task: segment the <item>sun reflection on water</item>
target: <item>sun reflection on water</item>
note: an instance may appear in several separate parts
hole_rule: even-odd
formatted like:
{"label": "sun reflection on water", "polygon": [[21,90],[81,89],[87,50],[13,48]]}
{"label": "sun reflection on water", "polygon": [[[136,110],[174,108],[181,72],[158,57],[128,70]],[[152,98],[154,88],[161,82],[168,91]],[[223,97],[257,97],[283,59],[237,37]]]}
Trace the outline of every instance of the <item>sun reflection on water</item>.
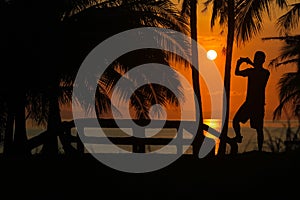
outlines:
{"label": "sun reflection on water", "polygon": [[[204,119],[203,122],[205,124],[219,132],[221,131],[221,121],[217,119]],[[217,155],[219,149],[220,139],[217,137],[213,135],[206,131],[204,131],[205,138],[206,137],[213,139],[215,142],[215,150],[214,154]]]}

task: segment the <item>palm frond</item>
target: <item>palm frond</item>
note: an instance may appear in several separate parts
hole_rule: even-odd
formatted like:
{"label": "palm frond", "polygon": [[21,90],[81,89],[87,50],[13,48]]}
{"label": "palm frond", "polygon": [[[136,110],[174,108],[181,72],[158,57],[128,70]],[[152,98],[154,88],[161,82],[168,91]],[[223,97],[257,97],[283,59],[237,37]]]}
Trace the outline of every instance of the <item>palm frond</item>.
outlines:
{"label": "palm frond", "polygon": [[49,112],[49,103],[46,96],[43,93],[35,91],[31,91],[29,92],[28,92],[26,101],[27,101],[26,105],[26,109],[27,113],[28,113],[27,118],[32,119],[33,123],[36,123],[36,125],[46,126]]}
{"label": "palm frond", "polygon": [[296,105],[299,103],[300,97],[300,74],[297,72],[291,72],[293,73],[288,73],[284,74],[278,83],[279,95],[280,104],[278,106],[275,110],[273,115],[274,119],[280,117],[283,109],[285,107],[292,106],[291,109],[292,109],[296,108],[292,105]]}
{"label": "palm frond", "polygon": [[114,61],[104,72],[102,76],[99,80],[99,84],[103,85],[103,87],[105,87],[108,92],[109,93],[116,84],[125,73],[125,71],[123,68],[122,64],[118,63],[118,61]]}
{"label": "palm frond", "polygon": [[281,58],[274,58],[276,59],[272,59],[269,64],[269,66],[274,67],[278,67],[291,64],[297,64],[299,61],[299,59],[291,59],[280,62]]}
{"label": "palm frond", "polygon": [[157,43],[162,44],[160,45],[166,48],[164,49],[168,49],[171,51],[162,51],[160,55],[164,55],[165,64],[172,63],[172,62],[179,63],[180,63],[185,67],[189,68],[191,64],[192,54],[192,47],[191,41],[187,41],[186,38],[177,38],[178,35],[172,31],[168,32],[156,32],[161,36],[156,38],[155,38]]}
{"label": "palm frond", "polygon": [[[149,116],[149,106],[154,99],[160,103],[166,103],[168,99],[166,97],[170,98],[171,102],[176,102],[172,96],[164,96],[159,93],[161,90],[155,87],[151,88],[157,90],[154,96],[154,92],[146,89],[134,91],[134,86],[138,83],[146,80],[146,77],[142,74],[136,77],[126,77],[125,73],[136,66],[143,64],[146,58],[144,56],[152,58],[152,62],[167,64],[168,63],[167,59],[170,58],[182,59],[164,51],[154,54],[148,49],[147,53],[141,54],[141,56],[134,55],[131,59],[125,55],[120,57],[109,66],[99,80],[98,85],[98,89],[96,93],[96,107],[98,113],[106,112],[111,103],[109,100],[113,90],[121,101],[130,101],[130,103],[136,110],[137,117],[148,118]],[[184,33],[188,33],[188,24],[185,18],[181,16],[179,11],[171,1],[159,0],[115,0],[115,5],[111,6],[110,9],[102,9],[105,5],[106,1],[101,1],[103,5],[97,4],[90,5],[82,11],[78,8],[79,13],[74,12],[72,16],[77,19],[85,19],[88,24],[91,23],[89,19],[94,20],[94,15],[100,18],[104,16],[102,11],[106,10],[109,14],[110,18],[106,20],[119,23],[122,22],[122,27],[111,26],[114,30],[109,32],[113,33],[123,31],[123,29],[135,28],[149,26],[169,28]],[[190,48],[185,48],[175,42],[177,38],[172,37],[172,34],[162,33],[162,37],[157,39],[157,42],[175,49],[174,52],[181,51],[187,54]],[[85,102],[78,93],[79,99],[88,110],[91,106],[95,106],[89,102]],[[89,91],[89,78],[87,78],[85,82],[84,90],[88,93]],[[86,74],[86,77],[92,77],[90,80],[94,80],[95,74]],[[122,88],[115,87],[118,81],[121,82]],[[166,78],[165,80],[171,79],[173,83],[175,78],[171,76]],[[93,23],[97,27],[99,23]],[[91,13],[91,17],[88,17],[89,13]],[[96,21],[102,22],[104,19]],[[96,30],[100,32],[102,30],[98,29]],[[162,94],[166,95],[166,91]],[[90,94],[92,99],[93,94]],[[163,74],[158,72],[157,74]]]}
{"label": "palm frond", "polygon": [[266,0],[242,0],[237,2],[236,9],[236,36],[237,44],[243,43],[250,40],[251,39],[259,34],[263,27],[263,21],[265,12],[270,19],[271,17],[271,6],[273,2],[280,8],[286,7],[286,3],[287,4],[285,0],[278,0],[274,1]]}
{"label": "palm frond", "polygon": [[269,66],[278,67],[285,65],[291,64],[295,64],[298,68],[296,72],[286,73],[281,77],[278,83],[279,97],[279,104],[276,108],[273,113],[273,120],[281,117],[283,109],[287,108],[286,109],[293,112],[296,117],[298,115],[296,109],[300,102],[300,73],[299,75],[300,69],[300,42],[299,35],[293,36],[286,35],[288,36],[272,37],[267,37],[262,40],[280,40],[285,42],[281,49],[280,55],[270,61]]}
{"label": "palm frond", "polygon": [[286,8],[288,5],[286,0],[276,0],[275,4],[280,8],[283,9],[281,8]]}
{"label": "palm frond", "polygon": [[[113,89],[117,91],[118,91],[118,96],[119,94],[120,98],[125,100],[125,101],[129,100],[130,95],[134,92],[134,89],[136,85],[150,84],[151,77],[155,77],[155,80],[158,80],[160,85],[164,85],[168,86],[169,90],[173,92],[176,96],[182,100],[184,100],[183,89],[180,81],[178,76],[175,71],[170,70],[166,72],[164,69],[160,69],[160,65],[155,64],[151,66],[151,70],[147,70],[147,74],[146,75],[143,71],[139,72],[139,76],[132,76],[125,74],[126,75],[123,74],[121,79],[119,80],[119,84],[121,88],[117,87]],[[170,93],[165,93],[166,97],[170,97],[173,95],[167,95]],[[176,101],[170,100],[174,103]],[[151,89],[150,92],[151,94]]]}
{"label": "palm frond", "polygon": [[186,17],[188,17],[188,19],[191,15],[191,1],[193,0],[184,0],[182,1],[181,10],[181,16]]}
{"label": "palm frond", "polygon": [[107,91],[107,89],[103,84],[99,83],[97,87],[96,93],[95,96],[95,103],[96,113],[99,118],[100,118],[102,114],[109,113],[113,112],[113,113],[119,117],[122,116],[121,112],[113,105],[112,105],[109,91]]}
{"label": "palm frond", "polygon": [[278,67],[283,65],[292,64],[296,64],[299,70],[300,68],[300,35],[290,36],[286,35],[288,36],[272,37],[266,37],[261,39],[264,40],[280,40],[285,42],[286,43],[282,46],[280,55],[270,61],[269,66]]}
{"label": "palm frond", "polygon": [[[154,108],[153,113],[159,117],[163,114],[163,107],[165,107],[169,104],[171,104],[177,106],[179,105],[179,101],[177,96],[168,88],[161,85],[149,83],[141,87],[137,90],[133,94],[130,99],[130,103],[131,107],[135,110],[135,116],[136,118],[143,117],[144,119],[148,119],[150,118],[149,114],[150,108]],[[154,105],[161,105],[159,106],[151,107],[153,106]]]}
{"label": "palm frond", "polygon": [[263,15],[265,11],[268,15],[270,15],[270,11],[269,7],[270,5],[270,1],[268,0],[250,0],[248,1],[241,1],[239,6],[238,4],[239,9],[240,7],[239,11],[236,16],[236,39],[238,43],[250,40],[253,36],[257,35],[262,28],[263,19]]}
{"label": "palm frond", "polygon": [[294,91],[299,91],[300,89],[300,74],[297,72],[292,72],[288,73],[285,73],[281,78],[278,83],[278,85],[280,89],[279,98],[280,96],[280,102],[292,93],[294,93]]}
{"label": "palm frond", "polygon": [[281,117],[283,109],[284,109],[286,106],[289,110],[290,108],[297,117],[298,111],[296,110],[295,103],[298,103],[299,106],[300,100],[300,90],[299,90],[292,93],[284,98],[280,103],[275,109],[273,113],[273,119],[277,119]]}
{"label": "palm frond", "polygon": [[145,93],[144,93],[140,90],[136,90],[130,98],[130,107],[134,109],[135,113],[134,111],[135,116],[134,117],[138,119],[148,119],[150,118],[149,113],[149,105],[146,96],[145,98]]}
{"label": "palm frond", "polygon": [[279,18],[278,18],[277,22],[278,30],[279,30],[281,34],[288,32],[297,28],[299,23],[300,15],[300,3],[296,3],[291,5],[289,6],[291,6],[290,10]]}
{"label": "palm frond", "polygon": [[204,7],[204,11],[203,9],[202,12],[205,12],[208,6],[212,4],[211,27],[212,28],[214,27],[217,20],[219,20],[219,24],[222,26],[226,24],[228,15],[227,12],[227,3],[226,1],[212,0],[208,0],[203,3]]}
{"label": "palm frond", "polygon": [[[125,103],[130,102],[130,107],[134,109],[134,113],[136,118],[149,119],[149,110],[152,105],[157,104],[164,106],[168,104],[172,104],[178,106],[180,100],[184,101],[184,97],[183,90],[181,83],[177,74],[173,71],[168,71],[168,74],[162,69],[160,65],[155,65],[157,64],[146,66],[151,68],[151,70],[147,71],[147,74],[139,69],[135,69],[138,76],[134,76],[130,74],[125,73],[136,66],[134,65],[125,67],[127,63],[123,62],[124,66],[119,65],[120,69],[115,71],[120,74],[121,78],[117,81],[119,85],[114,85],[111,89],[119,99],[119,101]],[[159,83],[151,83],[152,78],[150,77],[155,77],[155,80],[159,80]],[[160,113],[155,113],[159,115],[163,112],[158,109],[156,110]],[[138,85],[142,85],[142,86],[136,89]],[[165,84],[169,87],[164,87]]]}
{"label": "palm frond", "polygon": [[176,8],[175,4],[170,1],[158,0],[132,0],[130,1],[126,1],[126,3],[122,4],[122,7],[127,8],[131,12],[133,16],[138,17],[143,24],[149,26],[160,26],[182,32],[188,33],[188,23],[187,18],[180,15],[180,11]]}
{"label": "palm frond", "polygon": [[85,10],[92,8],[107,8],[115,6],[117,6],[120,4],[120,0],[64,0],[63,3],[64,4],[62,9],[63,11],[61,18],[61,20],[63,20],[68,17],[70,17],[79,13]]}

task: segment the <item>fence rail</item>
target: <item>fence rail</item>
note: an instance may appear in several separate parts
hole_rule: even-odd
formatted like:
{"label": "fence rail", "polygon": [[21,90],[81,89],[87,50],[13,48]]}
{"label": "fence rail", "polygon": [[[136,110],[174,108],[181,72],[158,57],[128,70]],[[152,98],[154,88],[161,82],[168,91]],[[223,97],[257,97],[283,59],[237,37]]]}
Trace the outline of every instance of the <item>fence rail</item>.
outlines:
{"label": "fence rail", "polygon": [[[142,120],[144,121],[137,120],[121,119],[123,120],[105,119],[76,119],[76,125],[77,131],[80,132],[80,137],[77,141],[77,148],[80,152],[84,152],[84,148],[83,144],[110,144],[112,143],[116,145],[132,145],[132,152],[137,153],[145,153],[146,145],[168,145],[172,141],[176,146],[176,151],[178,154],[182,154],[184,145],[194,145],[194,136],[189,138],[184,138],[184,130],[192,134],[195,134],[197,130],[195,129],[196,125],[195,121],[173,121],[148,120]],[[81,133],[85,132],[85,128],[99,128],[99,123],[102,128],[128,128],[132,129],[132,136],[125,134],[114,137],[110,136],[106,137],[98,137],[90,136]],[[148,123],[151,123],[151,128],[161,128],[160,124],[163,124],[163,129],[172,129],[176,130],[177,134],[174,138],[145,137],[146,130]],[[139,126],[132,127],[132,121]],[[208,129],[207,125],[204,126]]]}

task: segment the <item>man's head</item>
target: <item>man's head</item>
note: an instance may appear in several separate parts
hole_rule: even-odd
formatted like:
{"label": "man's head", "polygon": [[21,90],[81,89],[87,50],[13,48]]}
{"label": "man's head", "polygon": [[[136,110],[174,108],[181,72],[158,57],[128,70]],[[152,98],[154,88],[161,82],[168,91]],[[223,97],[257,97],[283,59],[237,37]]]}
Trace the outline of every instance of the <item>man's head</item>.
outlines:
{"label": "man's head", "polygon": [[262,66],[265,61],[266,56],[264,52],[262,51],[256,51],[254,57],[254,61],[253,61],[255,66],[258,67],[262,67]]}

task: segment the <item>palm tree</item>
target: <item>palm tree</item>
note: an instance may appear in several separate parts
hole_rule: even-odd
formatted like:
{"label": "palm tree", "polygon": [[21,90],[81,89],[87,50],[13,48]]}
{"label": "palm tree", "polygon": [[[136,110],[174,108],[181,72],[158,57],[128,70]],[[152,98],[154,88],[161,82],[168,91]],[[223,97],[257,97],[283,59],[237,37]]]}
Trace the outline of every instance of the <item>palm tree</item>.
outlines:
{"label": "palm tree", "polygon": [[274,1],[270,0],[253,0],[249,1],[245,0],[228,0],[224,1],[212,0],[207,0],[204,4],[206,7],[212,4],[212,10],[211,27],[214,27],[216,21],[218,20],[220,25],[227,27],[227,37],[226,54],[225,67],[224,82],[225,94],[224,101],[226,101],[226,112],[223,112],[224,120],[224,126],[220,138],[221,139],[219,151],[219,155],[225,154],[226,148],[226,144],[228,128],[230,105],[230,82],[232,59],[233,46],[235,39],[238,44],[244,43],[248,41],[258,34],[262,30],[263,24],[263,14],[266,12],[270,18],[271,14],[271,3],[275,2],[275,4],[282,8],[286,6],[286,0],[278,0]]}
{"label": "palm tree", "polygon": [[273,120],[280,118],[282,115],[282,111],[293,111],[288,116],[286,112],[285,113],[289,119],[289,117],[294,117],[299,120],[299,126],[298,130],[291,135],[292,132],[287,132],[287,136],[286,141],[288,141],[299,138],[300,122],[300,114],[299,110],[300,106],[300,34],[295,36],[287,36],[279,37],[263,38],[263,40],[281,40],[285,42],[282,48],[281,55],[273,59],[269,64],[274,67],[279,67],[287,65],[295,65],[297,68],[296,72],[288,72],[282,75],[278,83],[279,95],[279,104],[276,108],[273,113]]}
{"label": "palm tree", "polygon": [[[158,104],[162,106],[166,106],[170,104],[174,106],[179,106],[179,100],[184,100],[183,89],[176,73],[170,71],[167,75],[159,66],[153,65],[150,72],[146,74],[141,73],[140,76],[132,77],[134,76],[124,77],[124,74],[135,67],[145,63],[158,63],[168,65],[168,56],[161,50],[145,49],[147,50],[137,50],[123,55],[112,63],[100,79],[100,87],[102,84],[107,91],[107,93],[111,93],[113,88],[118,93],[122,101],[129,101],[130,107],[134,109],[134,118],[139,119],[150,119],[149,112],[151,106]],[[149,82],[150,83],[146,83],[151,76],[161,80],[160,85]],[[122,76],[122,85],[126,85],[126,89],[115,86]],[[167,82],[172,82],[171,88],[166,88]],[[159,116],[163,112],[159,108],[156,113]],[[134,92],[135,85],[145,85],[135,90]]]}
{"label": "palm tree", "polygon": [[[32,46],[30,42],[32,36],[27,26],[27,21],[30,21],[30,15],[25,15],[24,8],[24,2],[16,1],[10,4],[6,2],[1,11],[3,23],[2,22],[3,29],[2,36],[4,49],[4,53],[2,60],[4,67],[3,77],[1,87],[5,90],[1,90],[1,95],[3,95],[7,107],[6,111],[7,115],[5,135],[4,154],[13,152],[17,154],[22,155],[27,154],[26,149],[26,143],[27,137],[26,132],[25,109],[26,97],[26,93],[33,83],[33,77],[31,73],[34,68],[31,64],[29,58],[32,54]],[[17,68],[19,71],[22,67],[27,70],[22,70],[22,73],[15,73]]]}
{"label": "palm tree", "polygon": [[[81,63],[82,59],[87,55],[92,48],[103,40],[112,35],[128,29],[146,26],[155,26],[153,27],[161,26],[182,32],[187,32],[187,28],[185,22],[178,14],[173,4],[168,1],[159,1],[155,0],[149,1],[138,0],[134,1],[122,1],[118,0],[118,6],[113,6],[103,9],[97,5],[90,7],[67,18],[63,21],[71,28],[68,32],[73,34],[75,38],[79,38],[81,39],[70,48],[73,49],[81,48],[84,53],[81,52],[82,55],[78,55],[75,57],[81,57],[75,62]],[[119,75],[113,69],[104,74],[110,77],[106,77],[107,81],[111,84],[115,83],[118,79]],[[161,56],[166,52],[161,52],[157,55],[160,60],[165,62],[167,58],[173,57],[169,55]],[[80,31],[75,27],[82,27],[86,29],[85,33],[87,37],[80,37]],[[128,64],[125,63],[126,67],[124,67],[124,63],[116,62],[113,65],[123,66],[124,71],[128,71]],[[107,28],[103,33],[103,26]],[[152,51],[149,56],[149,57],[154,55]],[[136,57],[134,61],[138,61]],[[72,45],[70,42],[68,45]],[[107,73],[111,71],[111,74]],[[123,58],[122,62],[124,62]]]}
{"label": "palm tree", "polygon": [[290,8],[288,12],[283,15],[277,20],[277,24],[279,29],[281,33],[285,33],[287,34],[291,31],[296,29],[297,28],[299,24],[300,14],[300,3],[295,3],[288,6],[290,7]]}
{"label": "palm tree", "polygon": [[[285,34],[285,36],[275,37],[263,38],[263,40],[279,40],[284,41],[281,51],[281,55],[275,58],[270,62],[270,66],[279,67],[289,65],[295,65],[297,68],[296,72],[289,72],[284,74],[278,82],[279,96],[280,103],[274,111],[273,115],[273,119],[281,118],[283,110],[288,111],[286,110],[292,111],[291,116],[298,118],[300,124],[300,111],[299,113],[300,103],[300,87],[299,89],[300,79],[300,35],[291,35],[290,32],[294,30],[298,27],[299,23],[300,15],[300,3],[295,3],[290,5],[290,9],[277,20],[277,24],[280,34]],[[300,128],[299,124],[299,129],[295,132],[295,136],[298,136]],[[286,140],[291,139],[290,137]]]}
{"label": "palm tree", "polygon": [[[198,62],[198,50],[197,45],[194,44],[196,43],[192,43],[192,59],[193,59],[196,66],[191,66],[192,70],[192,82],[195,95],[197,99],[195,99],[195,104],[199,103],[199,112],[201,113],[196,113],[196,121],[199,121],[199,125],[194,141],[193,150],[193,154],[197,159],[199,151],[204,139],[203,126],[203,118],[202,103],[200,87],[200,83],[199,72],[197,69],[199,67]],[[192,39],[197,42],[198,41],[197,36],[197,6],[198,0],[183,0],[182,3],[182,10],[181,12],[184,17],[188,16],[190,20],[190,34]],[[195,110],[197,110],[197,105],[195,105]]]}
{"label": "palm tree", "polygon": [[276,67],[284,66],[293,64],[297,66],[297,72],[289,72],[284,74],[281,78],[278,83],[279,92],[279,96],[280,102],[277,108],[275,109],[273,117],[275,119],[281,116],[283,109],[286,107],[293,111],[293,115],[297,117],[299,107],[296,106],[300,104],[300,45],[300,34],[295,36],[287,36],[279,37],[263,38],[263,40],[281,40],[285,42],[285,44],[282,48],[281,55],[273,59],[270,63],[271,66]]}
{"label": "palm tree", "polygon": [[[44,135],[44,139],[43,152],[47,155],[53,155],[57,154],[57,127],[61,125],[60,108],[59,102],[63,103],[70,98],[68,90],[61,91],[61,85],[65,84],[68,88],[72,83],[82,60],[93,47],[107,37],[126,29],[143,26],[161,26],[177,30],[184,31],[185,27],[184,21],[176,14],[176,10],[171,2],[158,0],[147,1],[139,0],[123,1],[119,0],[115,1],[67,1],[74,8],[68,9],[57,6],[56,2],[50,5],[46,6],[38,2],[32,7],[29,6],[28,10],[35,11],[42,11],[39,18],[32,21],[38,23],[40,19],[45,26],[34,29],[42,36],[47,39],[42,47],[37,47],[37,53],[47,53],[38,56],[42,61],[47,60],[48,62],[37,63],[38,70],[42,65],[45,69],[43,78],[39,83],[37,88],[35,87],[26,93],[36,95],[37,98],[29,96],[28,100],[35,101],[28,106],[29,116],[36,118],[43,116],[47,123],[47,130]],[[71,35],[80,36],[80,32],[73,30],[79,27],[85,31],[97,34],[93,34],[86,40],[82,37],[76,38],[77,43],[67,39],[76,39]],[[107,98],[101,98],[101,102],[98,103],[100,112],[107,104]],[[104,32],[102,28],[104,24],[115,25],[107,27]],[[80,51],[76,51],[76,44],[84,44],[83,46],[79,45]],[[37,108],[39,104],[42,108],[39,109],[43,113],[39,115]],[[166,94],[167,90],[160,90],[161,94]],[[116,26],[120,21],[124,22],[120,26]],[[69,25],[73,18],[74,26]],[[25,120],[25,114],[20,118]],[[40,9],[42,7],[47,8],[46,10]],[[68,54],[64,55],[66,49]],[[63,43],[68,40],[70,43]],[[141,93],[146,94],[147,90]],[[57,64],[57,60],[62,62]],[[172,95],[168,95],[172,100]],[[40,117],[38,121],[43,121]],[[113,18],[107,19],[108,16]],[[23,111],[25,106],[22,105]],[[81,24],[79,22],[87,22]],[[157,86],[153,86],[158,90]],[[61,45],[65,44],[67,47]],[[95,23],[94,25],[89,22]],[[66,9],[66,12],[62,11]],[[73,29],[68,28],[73,27]]]}
{"label": "palm tree", "polygon": [[0,108],[0,143],[2,143],[2,139],[4,136],[5,127],[6,119],[6,113],[5,109],[6,111],[5,101],[3,101],[3,100],[0,96],[0,103],[1,101]]}
{"label": "palm tree", "polygon": [[[285,40],[286,46],[291,45],[291,47],[285,47],[281,56],[280,55],[280,59],[284,59],[289,57],[294,59],[287,60],[282,63],[277,63],[277,66],[283,65],[289,63],[294,63],[297,65],[297,69],[298,75],[294,75],[294,79],[299,82],[300,64],[300,57],[299,53],[300,47],[300,36],[298,35],[296,36],[286,36]],[[300,13],[300,3],[296,3],[291,5],[291,9],[285,14],[280,17],[277,21],[277,23],[282,32],[284,31],[287,35],[291,31],[296,29],[299,25]],[[287,89],[286,85],[281,85],[284,84],[283,80],[280,80],[280,87],[279,85],[280,91],[280,105],[275,109],[274,115],[278,117],[280,116],[281,108],[284,106],[281,104],[288,104],[288,102],[293,102],[295,106],[293,114],[298,117],[300,124],[300,114],[299,110],[300,106],[299,97],[300,96],[299,92],[300,90],[293,95],[284,94],[284,90]],[[289,95],[293,100],[288,99]],[[300,125],[299,128],[297,132],[300,130]],[[293,82],[292,80],[287,82]],[[291,52],[288,52],[288,48],[289,50]],[[275,63],[276,61],[278,59],[275,59]],[[295,90],[294,88],[290,90]],[[292,91],[287,91],[293,93]]]}
{"label": "palm tree", "polygon": [[[156,1],[158,0],[148,1],[143,5],[141,0],[130,2],[125,1],[120,6],[103,9],[96,7],[91,7],[66,19],[66,22],[70,24],[84,25],[89,22],[92,29],[88,29],[90,34],[88,44],[94,45],[97,44],[107,37],[128,29],[146,26],[161,26],[182,32],[186,32],[186,26],[184,21],[178,14],[173,4],[167,1]],[[165,52],[148,50],[146,52],[142,51],[136,51],[134,55],[126,54],[126,57],[121,57],[109,67],[100,79],[98,89],[103,92],[109,95],[112,89],[123,74],[134,67],[145,62],[168,64],[169,60],[172,56]],[[124,91],[117,89],[122,100],[129,101],[131,106],[135,111],[135,117],[139,119],[149,119],[149,108],[155,104],[165,105],[170,103],[177,106],[178,102],[172,92],[166,88],[159,85],[151,83],[137,90],[130,96],[132,88]],[[168,77],[161,80],[170,81],[177,86],[173,91],[177,91],[179,97],[182,96],[180,86],[177,78],[172,74],[166,75],[159,72],[159,69],[154,68],[152,72]],[[109,101],[105,102],[96,102],[100,109],[96,109],[98,116],[101,114],[101,110],[110,110],[102,107],[104,105],[110,105]],[[134,83],[139,82],[139,77],[128,77],[126,85],[134,87]],[[103,24],[107,25],[105,34],[101,32]],[[86,47],[87,53],[94,46]],[[139,3],[135,7],[133,3]],[[96,25],[101,23],[101,27]],[[120,24],[120,26],[115,26],[115,24]],[[104,94],[100,92],[96,95]],[[90,22],[95,23],[93,26]],[[157,110],[159,115],[160,110]]]}

